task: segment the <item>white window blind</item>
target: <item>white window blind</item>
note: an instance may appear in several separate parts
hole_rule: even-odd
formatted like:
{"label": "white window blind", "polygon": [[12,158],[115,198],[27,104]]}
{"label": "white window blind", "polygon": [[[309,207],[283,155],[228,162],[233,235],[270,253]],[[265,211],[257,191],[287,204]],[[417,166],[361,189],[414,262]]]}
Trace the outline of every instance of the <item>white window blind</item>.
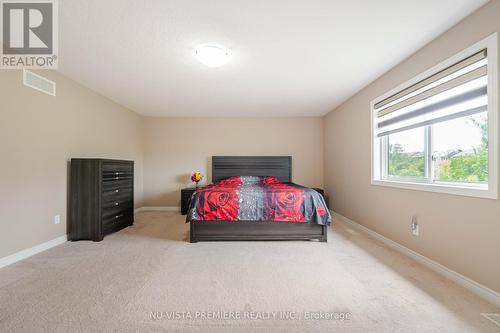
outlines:
{"label": "white window blind", "polygon": [[467,116],[486,111],[488,107],[488,101],[487,86],[488,82],[487,71],[487,51],[485,49],[460,61],[406,88],[375,104],[374,109],[376,122],[375,127],[375,133],[377,137],[382,137],[390,134],[457,118]]}

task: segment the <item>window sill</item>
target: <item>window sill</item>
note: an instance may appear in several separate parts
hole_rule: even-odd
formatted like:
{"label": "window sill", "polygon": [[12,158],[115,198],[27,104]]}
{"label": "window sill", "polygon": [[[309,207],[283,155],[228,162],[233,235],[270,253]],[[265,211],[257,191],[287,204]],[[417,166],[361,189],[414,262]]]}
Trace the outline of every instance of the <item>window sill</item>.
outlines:
{"label": "window sill", "polygon": [[461,185],[430,183],[424,183],[389,180],[376,180],[372,179],[371,185],[391,187],[403,189],[422,191],[442,193],[455,195],[491,199],[497,199],[498,197],[497,192],[493,189],[489,189],[485,187]]}

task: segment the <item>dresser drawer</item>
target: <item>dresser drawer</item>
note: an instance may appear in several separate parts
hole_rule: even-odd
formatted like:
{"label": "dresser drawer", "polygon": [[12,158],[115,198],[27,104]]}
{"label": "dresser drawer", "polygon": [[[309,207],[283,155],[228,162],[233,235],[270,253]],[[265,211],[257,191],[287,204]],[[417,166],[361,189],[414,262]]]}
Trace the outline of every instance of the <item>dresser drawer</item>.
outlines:
{"label": "dresser drawer", "polygon": [[105,209],[117,208],[123,208],[123,209],[132,207],[133,203],[132,199],[128,197],[124,198],[123,198],[115,200],[110,200],[106,202],[102,203],[103,213]]}
{"label": "dresser drawer", "polygon": [[102,199],[104,203],[111,201],[120,200],[121,200],[125,198],[133,198],[133,191],[132,187],[128,187],[126,188],[121,188],[109,189],[105,191],[103,191],[102,195]]}
{"label": "dresser drawer", "polygon": [[133,163],[113,162],[107,162],[103,163],[102,168],[103,172],[128,172],[132,173],[133,171]]}
{"label": "dresser drawer", "polygon": [[114,208],[116,207],[107,208],[103,208],[102,211],[102,223],[105,224],[122,223],[124,219],[129,218],[132,214],[133,216],[133,209],[130,205],[130,207],[122,207]]}
{"label": "dresser drawer", "polygon": [[116,179],[118,180],[113,180],[103,181],[102,184],[102,188],[103,192],[113,191],[115,190],[132,189],[133,187],[133,179]]}
{"label": "dresser drawer", "polygon": [[124,214],[117,218],[110,220],[106,223],[103,220],[102,229],[102,233],[105,235],[119,230],[123,228],[133,224],[133,214],[131,213],[127,213],[129,214]]}
{"label": "dresser drawer", "polygon": [[103,175],[103,181],[112,181],[128,179],[133,179],[133,172],[119,171],[112,171],[108,172],[103,172],[102,177]]}

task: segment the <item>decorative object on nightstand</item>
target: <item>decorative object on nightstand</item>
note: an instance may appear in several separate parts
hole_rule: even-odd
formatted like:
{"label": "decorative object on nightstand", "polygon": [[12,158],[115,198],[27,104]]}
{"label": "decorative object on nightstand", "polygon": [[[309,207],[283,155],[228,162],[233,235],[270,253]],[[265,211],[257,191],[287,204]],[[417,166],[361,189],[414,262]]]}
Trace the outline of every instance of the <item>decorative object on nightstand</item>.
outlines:
{"label": "decorative object on nightstand", "polygon": [[191,181],[196,183],[195,187],[198,188],[198,183],[205,177],[199,172],[195,172],[191,177]]}
{"label": "decorative object on nightstand", "polygon": [[312,188],[316,191],[322,195],[324,199],[327,206],[328,208],[329,206],[329,200],[328,196],[325,196],[324,191],[323,189],[319,188]]}

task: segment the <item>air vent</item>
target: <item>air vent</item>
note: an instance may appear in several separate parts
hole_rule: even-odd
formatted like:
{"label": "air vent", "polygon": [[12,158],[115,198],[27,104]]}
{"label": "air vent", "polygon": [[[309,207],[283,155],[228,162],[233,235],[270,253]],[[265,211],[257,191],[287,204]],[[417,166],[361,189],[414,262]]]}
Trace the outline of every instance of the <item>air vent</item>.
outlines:
{"label": "air vent", "polygon": [[481,313],[481,315],[485,317],[487,319],[499,326],[500,326],[500,314],[496,313]]}
{"label": "air vent", "polygon": [[23,70],[23,84],[34,89],[52,96],[56,96],[56,83],[32,72],[27,70]]}

